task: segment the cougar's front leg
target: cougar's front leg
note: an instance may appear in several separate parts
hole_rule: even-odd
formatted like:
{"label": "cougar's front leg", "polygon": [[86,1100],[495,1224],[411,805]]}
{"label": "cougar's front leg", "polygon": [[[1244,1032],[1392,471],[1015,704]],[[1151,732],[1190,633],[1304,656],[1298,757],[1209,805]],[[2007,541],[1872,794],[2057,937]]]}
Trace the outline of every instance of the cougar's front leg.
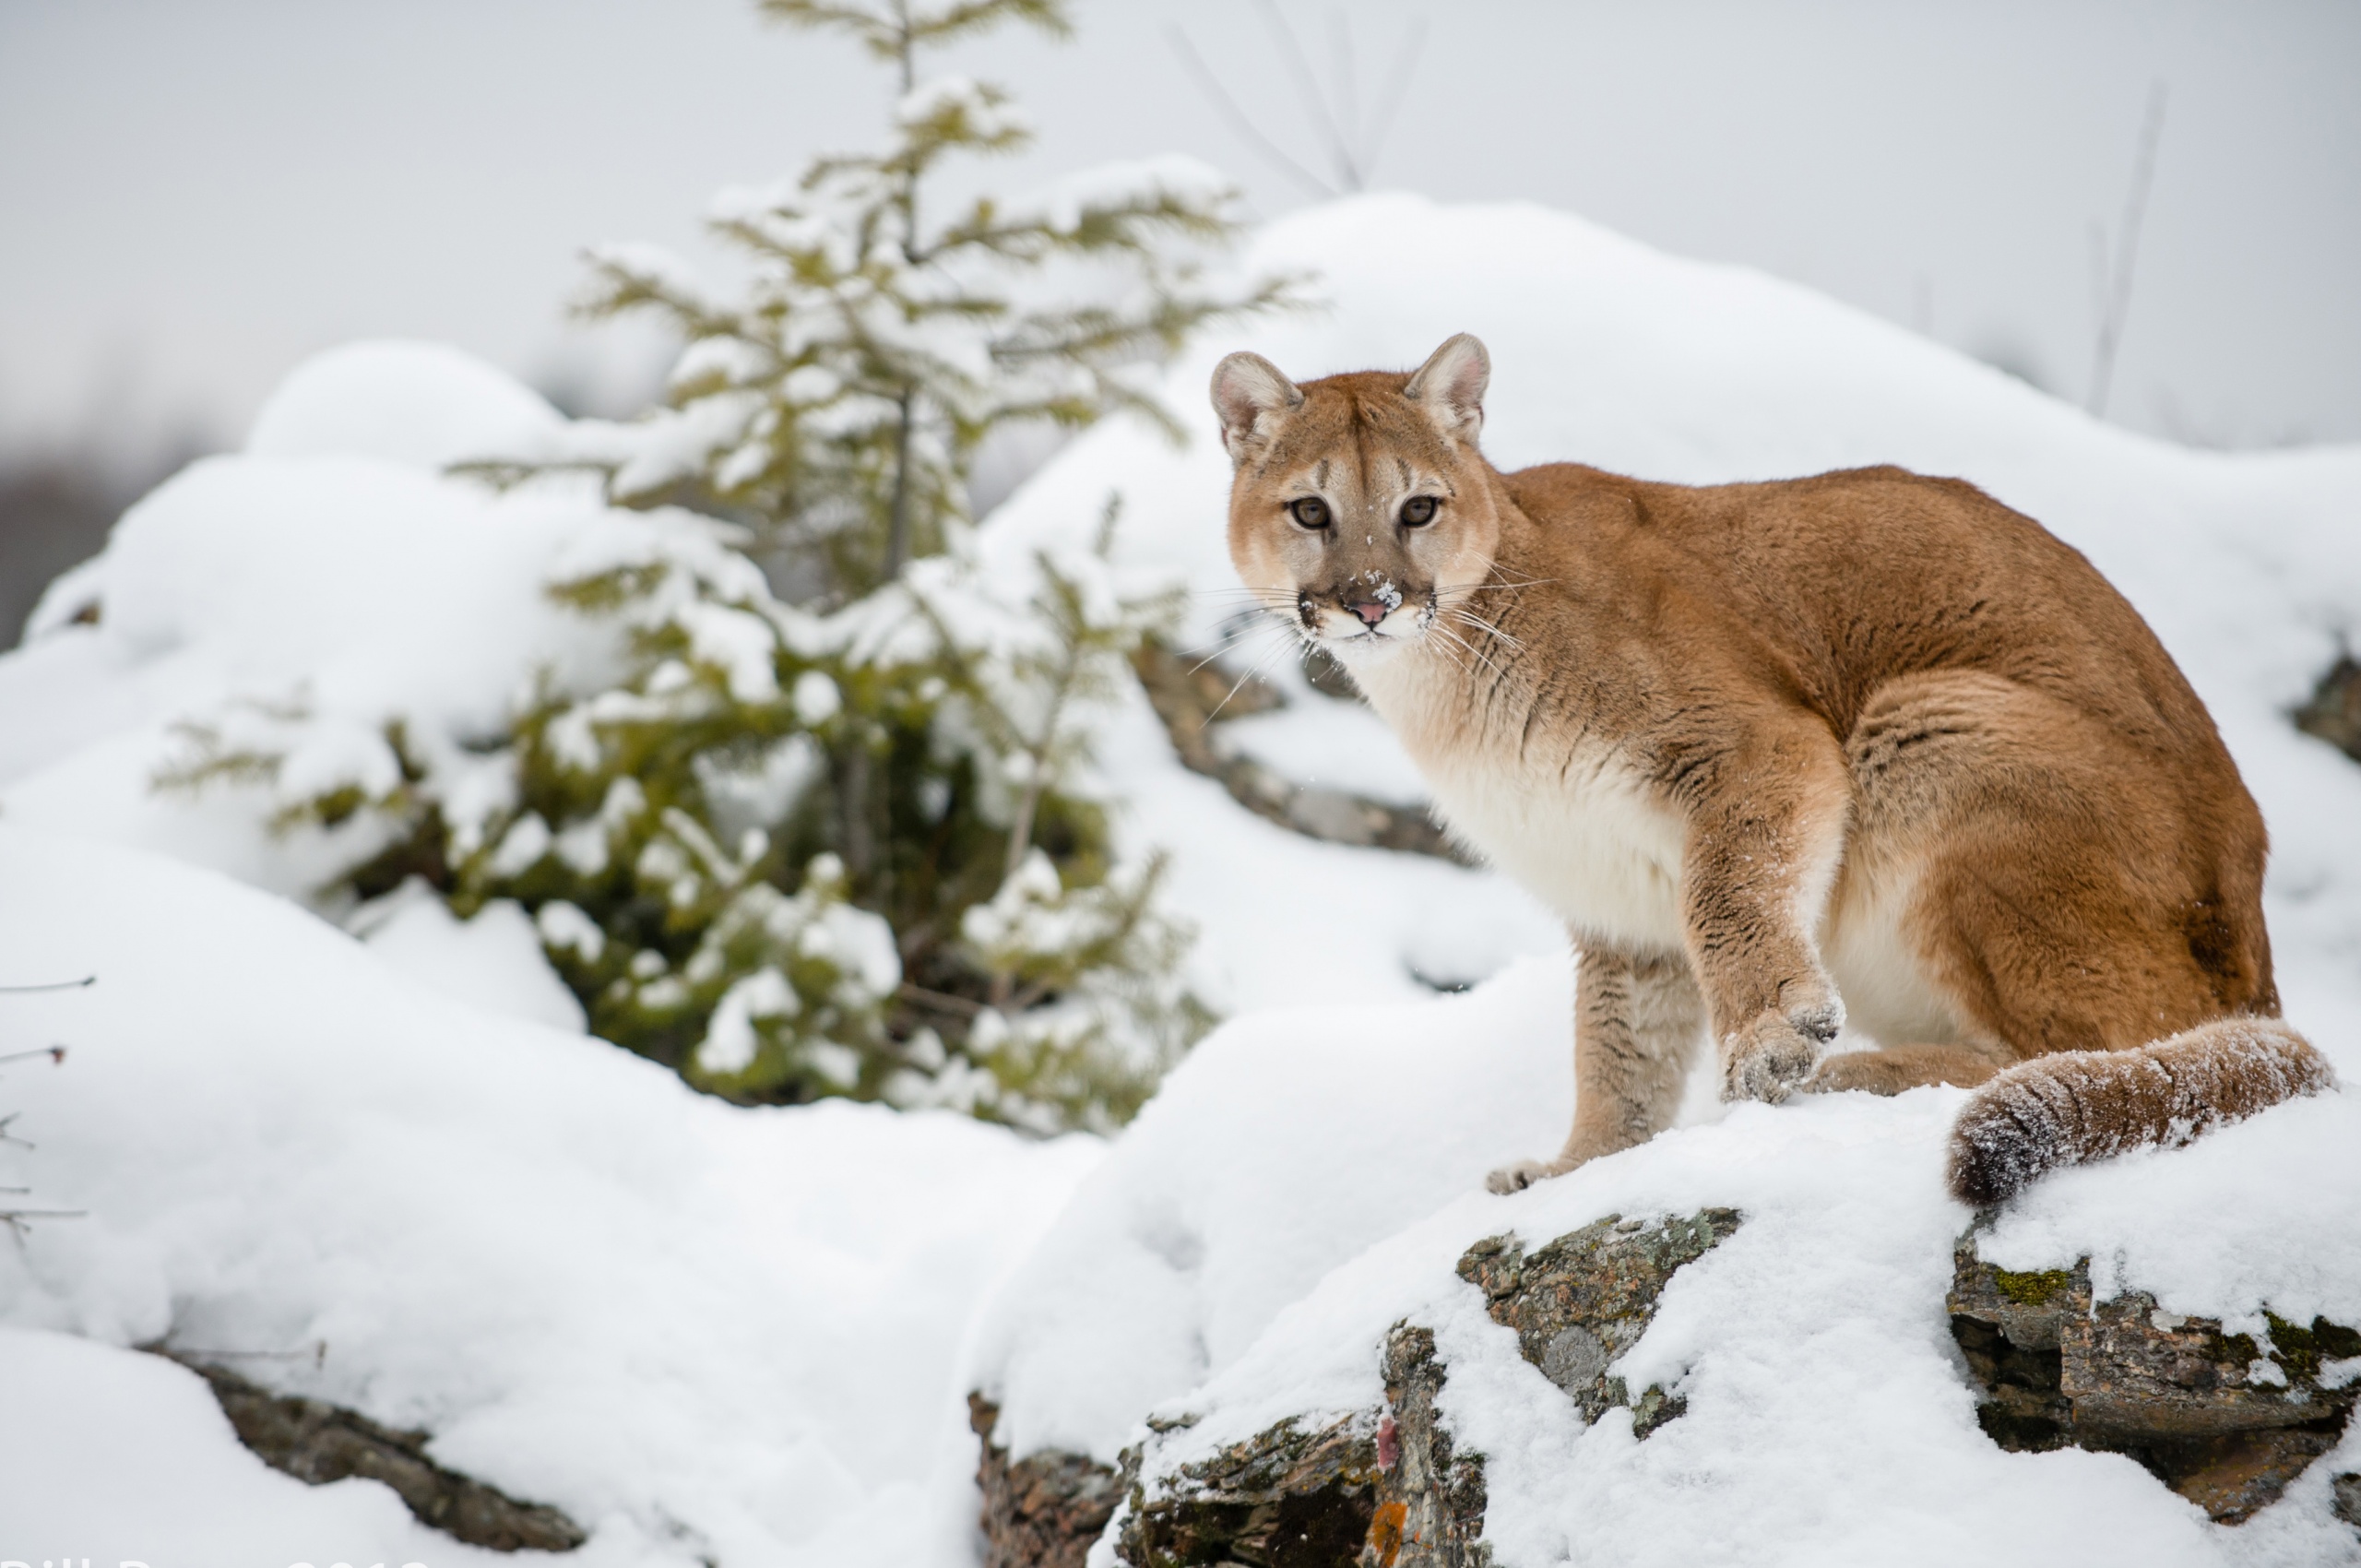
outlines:
{"label": "cougar's front leg", "polygon": [[1678,955],[1639,957],[1587,947],[1579,956],[1576,973],[1574,1067],[1576,1104],[1573,1126],[1562,1151],[1554,1160],[1525,1160],[1491,1172],[1486,1183],[1493,1193],[1509,1193],[1567,1171],[1593,1158],[1643,1142],[1669,1124],[1679,1102],[1684,1076],[1706,1025],[1703,1001],[1685,958]]}
{"label": "cougar's front leg", "polygon": [[1684,854],[1682,887],[1685,938],[1722,1063],[1724,1099],[1779,1101],[1809,1073],[1843,1025],[1843,1004],[1819,955],[1814,936],[1842,856],[1852,781],[1833,735],[1806,722],[1715,758],[1688,775],[1690,830]]}

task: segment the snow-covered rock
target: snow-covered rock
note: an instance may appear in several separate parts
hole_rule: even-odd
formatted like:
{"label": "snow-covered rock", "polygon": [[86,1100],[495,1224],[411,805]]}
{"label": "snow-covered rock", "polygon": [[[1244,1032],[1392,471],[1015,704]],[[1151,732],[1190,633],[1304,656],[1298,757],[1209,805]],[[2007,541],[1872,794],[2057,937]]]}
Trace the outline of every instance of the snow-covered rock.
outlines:
{"label": "snow-covered rock", "polygon": [[[972,1468],[954,1371],[973,1303],[1100,1155],[1095,1139],[1034,1143],[947,1112],[903,1114],[844,1102],[754,1111],[694,1094],[667,1070],[581,1035],[498,1017],[411,983],[350,938],[282,900],[157,857],[0,828],[0,944],[10,980],[98,976],[89,988],[0,998],[9,1044],[67,1043],[65,1064],[15,1063],[0,1077],[14,1132],[38,1146],[0,1149],[0,1183],[34,1189],[18,1206],[71,1211],[0,1251],[0,1350],[11,1388],[43,1391],[0,1455],[0,1518],[10,1537],[161,1563],[479,1560],[412,1525],[386,1491],[355,1480],[311,1495],[240,1453],[192,1373],[122,1348],[157,1341],[400,1428],[427,1428],[435,1459],[518,1497],[553,1503],[593,1532],[584,1563],[913,1562],[937,1550],[930,1479],[943,1464],[955,1495]],[[148,1431],[119,1464],[107,1457],[128,1429]]]}

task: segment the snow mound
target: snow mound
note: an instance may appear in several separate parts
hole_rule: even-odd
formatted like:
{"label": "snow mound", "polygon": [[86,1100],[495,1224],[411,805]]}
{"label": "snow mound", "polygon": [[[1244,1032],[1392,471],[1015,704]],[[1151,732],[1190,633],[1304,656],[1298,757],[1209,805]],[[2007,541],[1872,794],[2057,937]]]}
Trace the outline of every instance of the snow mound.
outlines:
{"label": "snow mound", "polygon": [[[1006,1399],[999,1438],[1018,1451],[1051,1433],[1104,1459],[1147,1431],[1112,1419],[1112,1397],[1161,1380],[1164,1395],[1140,1410],[1166,1428],[1148,1480],[1296,1416],[1306,1429],[1382,1403],[1378,1350],[1397,1322],[1431,1328],[1446,1377],[1438,1406],[1460,1452],[1485,1455],[1486,1538],[1501,1563],[2321,1563],[2361,1560],[2361,1543],[2329,1513],[2328,1477],[2361,1466],[2361,1427],[2266,1513],[2235,1530],[2214,1526],[2125,1456],[2081,1452],[2005,1454],[1983,1433],[1945,1316],[1954,1243],[1971,1218],[1942,1191],[1942,1138],[1964,1092],[1927,1088],[1889,1100],[1852,1095],[1738,1108],[1509,1199],[1478,1191],[1474,1169],[1557,1126],[1538,1074],[1562,1077],[1564,981],[1536,968],[1420,1008],[1253,1020],[1203,1047],[1083,1187],[1053,1232],[996,1300],[979,1340],[982,1387]],[[1986,1249],[2017,1269],[2070,1266],[2082,1253],[2186,1313],[2251,1319],[2262,1301],[2296,1320],[2361,1321],[2361,1249],[2353,1242],[2361,1170],[2361,1098],[2333,1093],[2283,1108],[2176,1153],[2148,1153],[2046,1182]],[[1587,1428],[1454,1268],[1468,1246],[1510,1232],[1535,1247],[1608,1216],[1688,1215],[1712,1206],[1741,1210],[1738,1233],[1673,1277],[1645,1335],[1612,1369],[1636,1389],[1655,1384],[1687,1398],[1687,1412],[1640,1442],[1624,1409]]]}
{"label": "snow mound", "polygon": [[422,880],[411,879],[388,897],[358,912],[350,926],[374,955],[391,968],[429,989],[491,1013],[579,1033],[587,1031],[583,1007],[549,963],[533,918],[515,900],[493,899],[463,922]]}
{"label": "snow mound", "polygon": [[[247,1375],[435,1433],[437,1459],[523,1498],[557,1504],[595,1533],[585,1563],[909,1562],[937,1521],[924,1503],[940,1454],[955,1493],[970,1465],[952,1374],[971,1305],[1100,1153],[1094,1139],[1037,1144],[949,1113],[898,1113],[845,1103],[752,1111],[694,1095],[666,1069],[594,1042],[447,1002],[391,974],[367,949],[284,902],[170,861],[0,829],[0,942],[14,979],[99,975],[88,990],[6,998],[12,1039],[69,1043],[66,1064],[10,1067],[6,1103],[39,1150],[6,1149],[1,1181],[86,1218],[41,1222],[23,1245],[0,1250],[0,1324],[125,1347],[154,1341],[233,1354]],[[124,1549],[151,1562],[291,1562],[289,1526],[309,1516],[338,1525],[301,1550],[359,1561],[454,1560],[452,1543],[420,1534],[374,1483],[350,1483],[314,1504],[250,1477],[225,1494],[255,1504],[242,1522],[226,1509],[157,1510],[158,1533]],[[87,1459],[105,1447],[111,1410],[160,1410],[190,1443],[183,1463],[232,1469],[224,1434],[193,1412],[185,1374],[12,1335],[0,1354],[72,1395],[43,1405],[42,1441]],[[33,1491],[11,1470],[5,1514],[25,1538],[74,1540],[124,1493],[102,1474]]]}
{"label": "snow mound", "polygon": [[[389,1489],[359,1480],[315,1489],[267,1467],[240,1444],[210,1390],[196,1374],[161,1359],[61,1334],[0,1328],[0,1377],[21,1409],[42,1412],[44,1420],[0,1422],[0,1472],[7,1478],[8,1526],[21,1537],[74,1542],[96,1562],[161,1561],[195,1568],[300,1561],[323,1555],[322,1542],[367,1548],[388,1562],[412,1561],[482,1568],[514,1559],[458,1543],[413,1521]],[[602,1542],[581,1556],[586,1566],[618,1561]]]}
{"label": "snow mound", "polygon": [[1056,1447],[1113,1464],[1142,1415],[1242,1356],[1276,1313],[1331,1270],[1418,1216],[1477,1188],[1504,1145],[1539,1144],[1558,1136],[1572,1102],[1560,1026],[1571,1005],[1571,974],[1563,960],[1528,959],[1475,994],[1406,1008],[1354,1010],[1344,1027],[1333,1012],[1270,1011],[1226,1028],[1197,1048],[1124,1134],[1053,1233],[998,1295],[978,1342],[984,1390],[1003,1402],[998,1440],[1019,1455]]}
{"label": "snow mound", "polygon": [[275,457],[335,456],[375,457],[433,471],[458,460],[524,451],[563,424],[564,419],[544,399],[489,364],[450,346],[433,342],[390,339],[351,343],[317,354],[293,370],[259,410],[244,448],[249,455]]}

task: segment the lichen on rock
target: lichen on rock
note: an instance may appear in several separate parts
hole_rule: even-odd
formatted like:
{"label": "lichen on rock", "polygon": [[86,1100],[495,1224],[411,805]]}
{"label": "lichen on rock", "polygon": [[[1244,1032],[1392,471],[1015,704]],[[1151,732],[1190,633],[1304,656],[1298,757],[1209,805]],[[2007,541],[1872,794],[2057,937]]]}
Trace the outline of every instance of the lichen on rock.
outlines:
{"label": "lichen on rock", "polygon": [[1147,1482],[1150,1467],[1140,1447],[1125,1454],[1126,1505],[1117,1527],[1117,1556],[1134,1568],[1229,1563],[1266,1568],[1489,1568],[1490,1550],[1481,1538],[1488,1499],[1481,1455],[1459,1452],[1435,1408],[1447,1376],[1430,1330],[1403,1323],[1390,1330],[1380,1352],[1384,1404],[1373,1410],[1316,1420],[1290,1419]]}
{"label": "lichen on rock", "polygon": [[1129,1504],[1118,1534],[1117,1554],[1133,1568],[1177,1568],[1185,1564],[1240,1562],[1254,1568],[1327,1568],[1357,1559],[1377,1516],[1381,1419],[1355,1412],[1312,1424],[1292,1418],[1201,1460],[1192,1461],[1153,1486],[1143,1484],[1143,1450],[1126,1450],[1124,1477]]}
{"label": "lichen on rock", "polygon": [[2227,1332],[2218,1320],[2168,1313],[2148,1294],[2131,1291],[2094,1302],[2087,1258],[2071,1269],[2014,1274],[1981,1261],[1973,1229],[1958,1242],[1948,1304],[1953,1335],[1984,1393],[1978,1420],[1999,1447],[2037,1453],[2069,1446],[2126,1454],[2220,1523],[2237,1525],[2275,1500],[2308,1466],[2337,1444],[2361,1385],[2323,1386],[2323,1362],[2361,1354],[2361,1334],[2321,1318],[2304,1327],[2265,1313],[2266,1336]]}
{"label": "lichen on rock", "polygon": [[1457,1272],[1484,1291],[1492,1319],[1516,1331],[1523,1357],[1573,1399],[1587,1422],[1596,1421],[1608,1408],[1631,1408],[1636,1433],[1643,1438],[1684,1412],[1684,1399],[1653,1384],[1635,1397],[1608,1368],[1637,1342],[1653,1318],[1662,1291],[1673,1274],[1736,1231],[1742,1218],[1736,1209],[1707,1208],[1692,1216],[1647,1222],[1609,1216],[1527,1253],[1515,1237],[1502,1236],[1481,1241],[1462,1257]]}
{"label": "lichen on rock", "polygon": [[[1482,1538],[1488,1502],[1484,1455],[1460,1449],[1436,1407],[1448,1374],[1430,1329],[1402,1321],[1378,1347],[1384,1403],[1372,1410],[1293,1417],[1204,1456],[1160,1468],[1155,1455],[1189,1419],[1150,1422],[1150,1437],[1125,1454],[1122,1504],[1115,1524],[1117,1556],[1133,1568],[1181,1568],[1230,1562],[1254,1568],[1311,1568],[1349,1562],[1359,1568],[1489,1568],[1492,1549]],[[1529,1253],[1512,1236],[1481,1241],[1461,1258],[1456,1272],[1482,1290],[1489,1316],[1517,1332],[1521,1352],[1574,1401],[1587,1421],[1616,1407],[1630,1407],[1641,1436],[1681,1414],[1682,1401],[1655,1385],[1632,1397],[1608,1369],[1644,1332],[1669,1277],[1734,1232],[1742,1218],[1733,1209],[1717,1208],[1648,1222],[1610,1216]]]}
{"label": "lichen on rock", "polygon": [[1382,1363],[1388,1408],[1377,1431],[1378,1503],[1358,1568],[1487,1568],[1491,1553],[1481,1538],[1488,1502],[1482,1455],[1458,1452],[1434,1405],[1445,1380],[1431,1331],[1400,1323],[1388,1335]]}

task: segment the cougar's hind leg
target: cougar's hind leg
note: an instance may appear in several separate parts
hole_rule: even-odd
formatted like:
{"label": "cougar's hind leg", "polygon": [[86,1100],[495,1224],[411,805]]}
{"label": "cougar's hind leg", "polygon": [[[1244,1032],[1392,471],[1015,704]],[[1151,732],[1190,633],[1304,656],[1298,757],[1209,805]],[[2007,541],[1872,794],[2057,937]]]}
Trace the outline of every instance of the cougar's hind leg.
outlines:
{"label": "cougar's hind leg", "polygon": [[1823,1060],[1800,1088],[1807,1093],[1828,1093],[1856,1090],[1888,1096],[1936,1084],[1973,1088],[2015,1063],[2017,1057],[2004,1047],[1948,1043],[1920,1043],[1833,1055]]}
{"label": "cougar's hind leg", "polygon": [[1685,958],[1679,956],[1641,956],[1585,948],[1577,962],[1574,1038],[1575,1116],[1566,1145],[1554,1159],[1521,1161],[1490,1173],[1486,1185],[1495,1193],[1509,1193],[1572,1170],[1591,1159],[1644,1142],[1671,1123],[1680,1101],[1684,1082],[1705,1036],[1704,999]]}

